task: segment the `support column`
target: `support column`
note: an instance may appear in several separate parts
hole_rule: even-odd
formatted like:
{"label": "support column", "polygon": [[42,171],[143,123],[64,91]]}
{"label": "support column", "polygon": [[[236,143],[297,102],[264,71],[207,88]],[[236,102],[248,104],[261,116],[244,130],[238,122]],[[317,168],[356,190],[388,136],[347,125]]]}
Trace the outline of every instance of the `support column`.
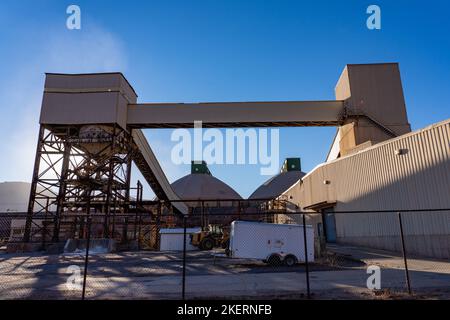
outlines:
{"label": "support column", "polygon": [[39,172],[41,153],[42,145],[44,137],[45,129],[43,125],[40,125],[35,160],[32,179],[31,187],[28,205],[26,223],[25,222],[24,242],[29,242],[30,240],[32,220],[33,218],[35,199],[36,193],[37,183],[39,176]]}
{"label": "support column", "polygon": [[71,147],[68,142],[64,142],[64,148],[63,161],[61,173],[59,181],[59,190],[57,200],[57,206],[56,210],[53,237],[52,242],[59,242],[60,222],[64,206],[65,197],[66,189],[66,182],[68,174],[68,170],[70,161],[70,153]]}

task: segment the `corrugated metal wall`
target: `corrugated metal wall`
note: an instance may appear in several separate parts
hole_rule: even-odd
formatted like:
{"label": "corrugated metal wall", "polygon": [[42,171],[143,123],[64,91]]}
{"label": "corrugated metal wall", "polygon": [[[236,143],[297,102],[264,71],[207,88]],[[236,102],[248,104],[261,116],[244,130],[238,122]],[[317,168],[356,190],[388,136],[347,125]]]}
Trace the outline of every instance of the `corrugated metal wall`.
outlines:
{"label": "corrugated metal wall", "polygon": [[[299,202],[304,207],[325,201],[336,202],[335,211],[450,208],[450,119],[421,130],[381,143],[349,156],[338,159],[320,166],[304,177],[299,193]],[[336,214],[336,225],[338,241],[364,245],[387,249],[399,249],[399,240],[398,217],[394,214],[361,213],[353,214]],[[423,255],[450,258],[450,212],[442,213],[404,213],[405,232],[411,252]],[[403,150],[404,154],[395,154],[399,150]],[[324,184],[325,179],[330,183]]]}

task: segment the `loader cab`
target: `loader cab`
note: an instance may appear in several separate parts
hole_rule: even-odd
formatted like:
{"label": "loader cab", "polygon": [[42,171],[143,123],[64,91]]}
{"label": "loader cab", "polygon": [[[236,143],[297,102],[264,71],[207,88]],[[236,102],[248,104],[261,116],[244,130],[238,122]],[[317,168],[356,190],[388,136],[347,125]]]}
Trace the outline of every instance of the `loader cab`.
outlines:
{"label": "loader cab", "polygon": [[201,250],[211,250],[215,247],[220,247],[224,249],[228,249],[229,243],[229,228],[219,225],[209,225],[208,228],[202,230],[191,235],[191,244],[197,247]]}

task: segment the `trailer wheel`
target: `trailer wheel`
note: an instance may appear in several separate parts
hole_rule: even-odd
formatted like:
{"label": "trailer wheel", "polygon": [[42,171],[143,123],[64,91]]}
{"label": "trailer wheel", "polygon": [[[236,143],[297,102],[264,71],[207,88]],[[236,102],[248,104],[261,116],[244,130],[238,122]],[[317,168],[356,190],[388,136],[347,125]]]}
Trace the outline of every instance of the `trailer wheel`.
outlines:
{"label": "trailer wheel", "polygon": [[285,265],[291,267],[295,265],[296,263],[297,265],[297,258],[293,255],[287,255],[284,260],[285,261],[283,261]]}
{"label": "trailer wheel", "polygon": [[200,246],[200,248],[203,250],[212,250],[214,246],[214,242],[213,239],[209,238],[205,238],[201,241]]}
{"label": "trailer wheel", "polygon": [[276,254],[271,254],[267,260],[267,263],[272,266],[280,266],[282,261],[280,256]]}

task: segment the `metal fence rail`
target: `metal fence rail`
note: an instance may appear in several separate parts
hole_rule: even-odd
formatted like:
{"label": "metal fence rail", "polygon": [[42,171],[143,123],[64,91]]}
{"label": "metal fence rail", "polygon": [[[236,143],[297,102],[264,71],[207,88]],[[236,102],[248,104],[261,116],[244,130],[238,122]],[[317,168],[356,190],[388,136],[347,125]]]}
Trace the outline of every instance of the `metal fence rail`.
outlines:
{"label": "metal fence rail", "polygon": [[[60,242],[52,242],[53,220],[52,216],[36,219],[30,242],[24,243],[20,236],[23,231],[24,215],[19,213],[0,213],[0,299],[216,299],[271,299],[346,299],[363,298],[392,299],[416,297],[421,298],[450,298],[450,209],[357,211],[294,212],[280,209],[280,205],[262,200],[230,203],[196,202],[186,217],[170,210],[170,203],[160,203],[155,210],[116,213],[107,218],[112,219],[105,234],[103,214],[66,214],[60,221]],[[243,245],[257,249],[262,247],[277,254],[266,259],[239,256],[227,238],[230,232],[236,232],[229,237],[237,240],[237,229],[229,229],[232,221],[249,221],[254,223],[291,225],[295,238],[286,238],[275,232],[247,231]],[[215,244],[208,250],[200,250],[197,238],[213,237]],[[295,255],[293,266],[287,258],[291,253],[282,251],[293,241],[300,254]],[[215,226],[220,226],[217,233],[211,234]]]}

